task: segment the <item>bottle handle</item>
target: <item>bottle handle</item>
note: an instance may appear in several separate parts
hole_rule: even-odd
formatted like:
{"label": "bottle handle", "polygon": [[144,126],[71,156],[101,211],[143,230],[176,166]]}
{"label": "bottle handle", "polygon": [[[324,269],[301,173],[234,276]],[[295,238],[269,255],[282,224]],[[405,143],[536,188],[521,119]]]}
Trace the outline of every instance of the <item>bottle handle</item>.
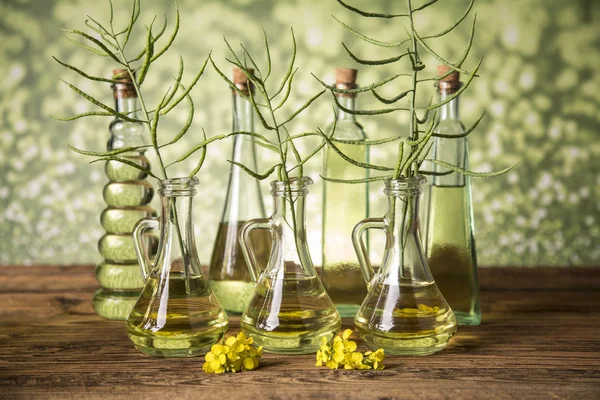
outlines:
{"label": "bottle handle", "polygon": [[242,252],[244,256],[252,281],[256,283],[261,273],[261,270],[258,264],[253,250],[251,244],[250,238],[249,236],[251,231],[255,229],[271,229],[271,220],[268,218],[260,218],[246,221],[241,227],[239,233],[239,238]]}
{"label": "bottle handle", "polygon": [[132,233],[134,246],[144,281],[146,281],[150,274],[151,266],[151,262],[149,258],[148,251],[144,243],[143,234],[147,229],[159,229],[159,222],[158,218],[143,218],[136,223]]}
{"label": "bottle handle", "polygon": [[353,244],[365,282],[369,285],[374,276],[374,271],[369,259],[364,241],[362,239],[364,232],[369,229],[386,229],[386,225],[383,218],[366,218],[357,223],[352,232],[352,240]]}

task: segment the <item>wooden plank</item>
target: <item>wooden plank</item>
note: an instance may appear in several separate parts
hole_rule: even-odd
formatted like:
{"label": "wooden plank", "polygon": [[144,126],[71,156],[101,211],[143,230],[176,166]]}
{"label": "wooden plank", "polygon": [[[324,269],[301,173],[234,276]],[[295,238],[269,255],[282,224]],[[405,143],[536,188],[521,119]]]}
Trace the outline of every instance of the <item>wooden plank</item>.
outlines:
{"label": "wooden plank", "polygon": [[[292,356],[265,355],[258,370],[242,374],[208,375],[202,371],[202,358],[173,360],[149,358],[138,353],[127,339],[123,323],[103,320],[93,314],[91,299],[97,286],[90,266],[67,267],[20,267],[0,271],[0,398],[41,398],[45,399],[88,398],[144,399],[174,396],[178,399],[218,398],[271,399],[321,399],[480,398],[518,399],[525,398],[600,398],[600,269],[592,268],[535,270],[502,268],[481,270],[483,322],[479,327],[461,327],[446,351],[430,357],[388,357],[384,371],[336,371],[314,367],[314,355]],[[239,332],[239,318],[231,318],[231,334]],[[352,320],[345,320],[343,324],[351,328]]]}

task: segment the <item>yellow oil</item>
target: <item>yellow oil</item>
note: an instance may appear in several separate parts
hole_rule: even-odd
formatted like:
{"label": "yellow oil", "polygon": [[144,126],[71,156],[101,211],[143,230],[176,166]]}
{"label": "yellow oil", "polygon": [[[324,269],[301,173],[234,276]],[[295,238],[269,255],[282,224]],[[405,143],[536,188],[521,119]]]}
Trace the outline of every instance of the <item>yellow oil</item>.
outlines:
{"label": "yellow oil", "polygon": [[149,278],[139,299],[132,311],[127,321],[127,332],[137,349],[146,354],[158,357],[188,357],[197,356],[207,353],[212,345],[222,338],[228,327],[228,319],[205,279],[201,276],[189,276],[189,292],[187,294],[182,272],[171,271],[167,279],[158,279],[154,276]]}
{"label": "yellow oil", "polygon": [[431,186],[431,200],[427,244],[427,253],[430,269],[440,290],[454,312],[460,325],[466,325],[479,324],[481,318],[474,242],[471,225],[468,198],[465,193],[467,186],[446,187],[442,186]]}
{"label": "yellow oil", "polygon": [[270,277],[263,276],[257,285],[255,294],[248,308],[241,318],[241,327],[244,332],[252,337],[257,345],[262,345],[266,352],[285,354],[303,354],[316,353],[321,343],[322,337],[332,338],[341,327],[341,319],[318,278],[289,273],[285,273],[282,277],[274,279]]}
{"label": "yellow oil", "polygon": [[[216,296],[225,310],[231,314],[241,314],[247,307],[254,293],[254,288],[247,265],[243,256],[238,238],[239,230],[245,221],[239,221],[235,224],[221,223],[218,229],[209,269],[209,278],[211,286]],[[257,261],[261,269],[265,267],[270,253],[271,241],[270,231],[261,229],[255,229],[250,234],[250,241]]]}
{"label": "yellow oil", "polygon": [[446,347],[448,342],[456,331],[456,320],[454,315],[437,288],[435,283],[416,284],[413,282],[401,280],[399,284],[391,285],[378,284],[371,288],[355,319],[356,329],[360,336],[364,339],[368,346],[374,349],[381,348],[385,350],[386,355],[426,355],[435,353]]}

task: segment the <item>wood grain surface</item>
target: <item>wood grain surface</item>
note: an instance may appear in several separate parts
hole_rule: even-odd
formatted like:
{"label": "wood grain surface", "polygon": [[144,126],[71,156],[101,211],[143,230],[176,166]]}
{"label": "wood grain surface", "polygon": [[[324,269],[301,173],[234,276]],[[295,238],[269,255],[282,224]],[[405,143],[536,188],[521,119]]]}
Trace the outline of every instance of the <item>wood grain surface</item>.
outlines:
{"label": "wood grain surface", "polygon": [[[476,327],[461,327],[445,351],[429,357],[387,357],[383,371],[345,371],[314,367],[314,356],[289,356],[265,355],[258,370],[239,374],[209,375],[202,371],[203,358],[183,359],[156,359],[143,356],[135,350],[126,336],[123,323],[103,320],[94,314],[90,303],[97,286],[91,266],[52,267],[48,266],[26,267],[0,267],[0,399],[100,399],[294,399],[461,399],[465,398],[482,399],[548,399],[557,398],[600,399],[600,268],[484,268],[480,270],[482,297],[483,323]],[[239,319],[231,318],[230,334],[239,331]],[[352,328],[352,320],[346,320],[344,325]]]}

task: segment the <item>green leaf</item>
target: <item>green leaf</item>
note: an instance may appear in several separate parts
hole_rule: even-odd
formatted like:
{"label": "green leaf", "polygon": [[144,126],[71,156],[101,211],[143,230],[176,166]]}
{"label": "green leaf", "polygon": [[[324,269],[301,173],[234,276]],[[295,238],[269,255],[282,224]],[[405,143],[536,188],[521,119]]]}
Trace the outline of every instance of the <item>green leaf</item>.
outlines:
{"label": "green leaf", "polygon": [[259,180],[263,180],[267,178],[274,172],[275,168],[276,168],[282,164],[277,164],[268,169],[267,171],[262,174],[257,173],[253,171],[244,165],[240,163],[235,161],[227,160],[228,162],[237,166],[244,170],[247,173],[255,178]]}
{"label": "green leaf", "polygon": [[97,152],[82,150],[68,144],[68,147],[73,151],[79,154],[97,157],[103,157],[112,156],[133,151],[137,151],[141,149],[145,149],[151,147],[148,145],[129,147],[127,147],[115,150],[103,152]]}
{"label": "green leaf", "polygon": [[446,98],[442,101],[431,105],[426,108],[428,110],[432,110],[440,107],[450,102],[451,101],[467,89],[473,80],[476,76],[477,72],[481,65],[483,60],[483,56],[474,69],[472,73],[468,74],[469,78],[466,83],[461,86],[458,90],[451,95]]}
{"label": "green leaf", "polygon": [[393,57],[385,59],[375,60],[370,60],[362,59],[353,54],[347,46],[342,42],[342,45],[351,58],[355,61],[360,64],[367,65],[384,65],[393,63],[405,57],[409,53],[404,53],[398,56]]}
{"label": "green leaf", "polygon": [[413,9],[412,11],[413,13],[419,11],[420,11],[432,5],[438,1],[439,0],[430,0],[429,2],[425,3],[422,5],[418,7]]}
{"label": "green leaf", "polygon": [[152,35],[152,27],[154,22],[154,18],[148,29],[147,27],[146,47],[143,64],[140,69],[140,72],[138,76],[138,85],[142,85],[145,79],[147,73],[149,69],[154,50],[154,43]]}
{"label": "green leaf", "polygon": [[332,148],[341,158],[350,163],[356,166],[366,169],[371,169],[383,171],[391,171],[392,169],[388,167],[380,166],[374,164],[364,163],[355,160],[349,157],[342,152],[331,140],[331,139],[320,130],[317,130],[325,140],[330,148]]}
{"label": "green leaf", "polygon": [[63,117],[51,116],[49,117],[59,121],[70,121],[85,117],[94,116],[114,116],[114,114],[110,112],[85,112],[73,116],[67,117]]}
{"label": "green leaf", "polygon": [[79,42],[75,40],[68,36],[65,36],[65,38],[73,43],[79,47],[94,53],[100,56],[104,57],[108,57],[109,55],[96,48],[87,45]]}
{"label": "green leaf", "polygon": [[412,90],[408,90],[403,92],[396,96],[390,99],[388,99],[381,97],[374,89],[372,92],[375,97],[381,102],[387,104],[392,104],[400,100],[405,97],[408,93],[412,92]]}
{"label": "green leaf", "polygon": [[114,10],[112,2],[112,0],[108,0],[110,9],[110,14],[109,25],[111,25],[112,26],[114,18]]}
{"label": "green leaf", "polygon": [[[244,57],[246,57],[247,56],[251,63],[254,69],[258,72],[259,76],[262,76],[261,73],[260,69],[257,64],[252,57],[250,53],[245,47],[244,45],[240,43],[240,45],[244,53]],[[245,63],[244,63],[245,65],[247,64]]]}
{"label": "green leaf", "polygon": [[477,172],[461,168],[452,164],[439,160],[429,159],[424,160],[429,161],[440,166],[447,168],[455,172],[462,174],[466,176],[475,177],[492,177],[501,175],[506,173],[517,166],[520,163],[517,163],[512,166],[505,168],[501,170],[487,173],[483,172]]}
{"label": "green leaf", "polygon": [[[88,15],[88,19],[85,21],[85,25],[92,30],[100,35],[107,45],[109,45],[115,52],[118,48],[112,41],[113,37],[101,24]],[[93,26],[90,22],[90,20],[96,24],[98,26]]]}
{"label": "green leaf", "polygon": [[267,35],[264,29],[263,30],[263,34],[264,38],[265,48],[267,59],[268,66],[267,73],[263,81],[266,82],[271,73],[272,64],[270,52]]}
{"label": "green leaf", "polygon": [[399,47],[411,40],[410,39],[406,39],[401,42],[385,42],[374,39],[366,36],[360,33],[344,23],[338,19],[334,16],[331,16],[347,30],[362,40],[375,45],[388,48],[393,47]]}
{"label": "green leaf", "polygon": [[456,65],[460,67],[466,59],[472,47],[475,34],[475,28],[476,24],[477,14],[475,14],[468,42],[468,44],[463,54],[460,59],[456,64]]}
{"label": "green leaf", "polygon": [[450,170],[448,171],[440,172],[425,170],[418,169],[418,173],[422,175],[435,176],[444,176],[452,173],[454,172]]}
{"label": "green leaf", "polygon": [[61,79],[65,84],[82,97],[101,108],[107,111],[112,115],[120,118],[127,121],[134,122],[145,122],[140,120],[139,120],[118,112],[112,108],[102,103],[91,96],[82,91],[73,85]]}
{"label": "green leaf", "polygon": [[197,83],[200,78],[203,74],[205,70],[207,64],[210,57],[210,52],[209,55],[202,66],[198,73],[194,78],[192,82],[179,98],[178,98],[169,106],[162,111],[161,112],[163,115],[166,114],[178,105],[190,92]]}
{"label": "green leaf", "polygon": [[167,97],[165,101],[165,106],[169,104],[172,100],[179,87],[183,87],[181,80],[183,75],[184,67],[184,62],[182,57],[180,55],[180,60],[178,73],[176,78],[175,79],[175,90],[171,91],[171,92]]}
{"label": "green leaf", "polygon": [[132,29],[139,16],[141,8],[140,5],[140,0],[133,0],[133,7],[130,19],[130,22],[128,26],[124,32],[119,32],[121,33],[125,33],[125,37],[124,42],[122,46],[123,50],[126,47],[129,40]]}
{"label": "green leaf", "polygon": [[292,39],[292,56],[288,68],[284,77],[281,82],[279,87],[273,96],[271,96],[271,100],[284,90],[284,88],[287,81],[293,73],[294,65],[297,53],[297,46],[293,29],[290,27]]}
{"label": "green leaf", "polygon": [[[203,146],[201,155],[199,160],[195,168],[190,172],[189,177],[193,177],[198,173],[202,166],[205,160],[207,152],[207,148]],[[208,140],[207,139],[205,130],[202,127],[203,137],[204,141]]]}
{"label": "green leaf", "polygon": [[249,93],[248,99],[253,107],[256,114],[264,128],[268,130],[276,130],[276,128],[270,126],[260,111],[256,102],[254,98],[253,92],[251,90],[247,93]]}
{"label": "green leaf", "polygon": [[[327,142],[325,141],[324,141],[314,150],[304,159],[297,165],[291,168],[288,172],[289,173],[298,168],[300,168],[314,156],[325,146]],[[299,175],[303,175],[301,171]]]}
{"label": "green leaf", "polygon": [[410,15],[408,14],[389,14],[377,13],[367,12],[351,6],[345,3],[341,0],[337,0],[339,4],[340,4],[347,9],[365,17],[379,18],[383,18],[388,19],[400,17],[407,17]]}
{"label": "green leaf", "polygon": [[464,70],[457,66],[444,59],[440,56],[428,46],[426,42],[418,35],[416,31],[415,30],[414,35],[417,40],[423,47],[428,52],[435,58],[440,62],[448,66],[455,71],[462,73],[466,75],[470,75],[468,71]]}
{"label": "green leaf", "polygon": [[448,28],[436,34],[428,35],[430,36],[425,36],[424,39],[434,38],[443,36],[450,32],[454,29],[467,17],[473,6],[475,0],[471,0],[466,10],[460,18],[453,24]]}
{"label": "green leaf", "polygon": [[409,111],[409,108],[390,108],[375,110],[363,110],[349,109],[340,104],[334,94],[333,96],[335,101],[338,107],[345,112],[350,114],[357,115],[376,115],[389,113],[401,110],[405,111]]}
{"label": "green leaf", "polygon": [[175,143],[178,141],[186,134],[190,127],[193,121],[195,108],[194,110],[194,104],[192,99],[191,96],[187,95],[186,98],[187,99],[189,104],[189,108],[188,117],[186,122],[179,133],[168,143],[170,145]]}
{"label": "green leaf", "polygon": [[326,181],[335,183],[356,184],[366,183],[379,181],[383,181],[392,179],[391,175],[380,176],[365,178],[357,179],[353,180],[339,179],[327,177],[320,175],[321,178]]}
{"label": "green leaf", "polygon": [[[174,30],[165,46],[159,51],[151,57],[150,62],[152,62],[159,58],[162,55],[168,50],[174,41],[178,33],[180,26],[180,16],[177,2],[175,2],[176,8],[176,17]],[[166,15],[165,17],[165,28],[166,26]]]}
{"label": "green leaf", "polygon": [[445,138],[452,139],[462,138],[468,136],[478,125],[485,115],[485,111],[484,111],[477,121],[469,128],[464,131],[463,133],[455,135],[449,135],[437,133],[433,132],[433,136],[441,138]]}
{"label": "green leaf", "polygon": [[159,179],[156,175],[152,173],[150,169],[145,168],[134,162],[133,161],[118,157],[110,156],[112,157],[104,157],[91,161],[90,164],[102,161],[117,161],[130,166],[139,170],[156,179]]}
{"label": "green leaf", "polygon": [[89,75],[75,67],[69,64],[63,62],[56,58],[57,57],[52,56],[53,59],[61,65],[67,68],[76,72],[80,75],[87,79],[94,81],[106,82],[109,83],[121,83],[123,82],[115,79],[108,79],[106,78],[93,76]]}
{"label": "green leaf", "polygon": [[334,86],[336,85],[327,85],[324,81],[320,80],[317,76],[311,73],[314,78],[323,86],[329,90],[335,93],[352,94],[361,93],[371,91],[376,88],[384,85],[387,83],[392,81],[401,76],[408,77],[413,77],[409,74],[397,74],[374,83],[370,85],[354,89],[339,89]]}
{"label": "green leaf", "polygon": [[100,41],[93,37],[83,32],[77,30],[69,29],[60,29],[67,33],[75,34],[84,38],[92,42],[97,46],[109,56],[119,64],[124,65],[124,63],[109,49]]}
{"label": "green leaf", "polygon": [[209,55],[209,58],[214,70],[219,74],[224,81],[226,81],[231,88],[233,90],[239,95],[244,98],[248,100],[249,100],[249,97],[236,86],[215,64],[213,59]]}
{"label": "green leaf", "polygon": [[297,67],[293,72],[290,77],[288,81],[286,91],[284,96],[280,102],[273,110],[274,111],[275,111],[282,107],[289,97],[291,91],[293,79],[295,75],[299,68]]}
{"label": "green leaf", "polygon": [[288,123],[292,120],[309,106],[324,93],[327,91],[324,89],[311,98],[304,104],[299,108],[290,116],[289,116],[287,120],[278,126],[282,126]]}

